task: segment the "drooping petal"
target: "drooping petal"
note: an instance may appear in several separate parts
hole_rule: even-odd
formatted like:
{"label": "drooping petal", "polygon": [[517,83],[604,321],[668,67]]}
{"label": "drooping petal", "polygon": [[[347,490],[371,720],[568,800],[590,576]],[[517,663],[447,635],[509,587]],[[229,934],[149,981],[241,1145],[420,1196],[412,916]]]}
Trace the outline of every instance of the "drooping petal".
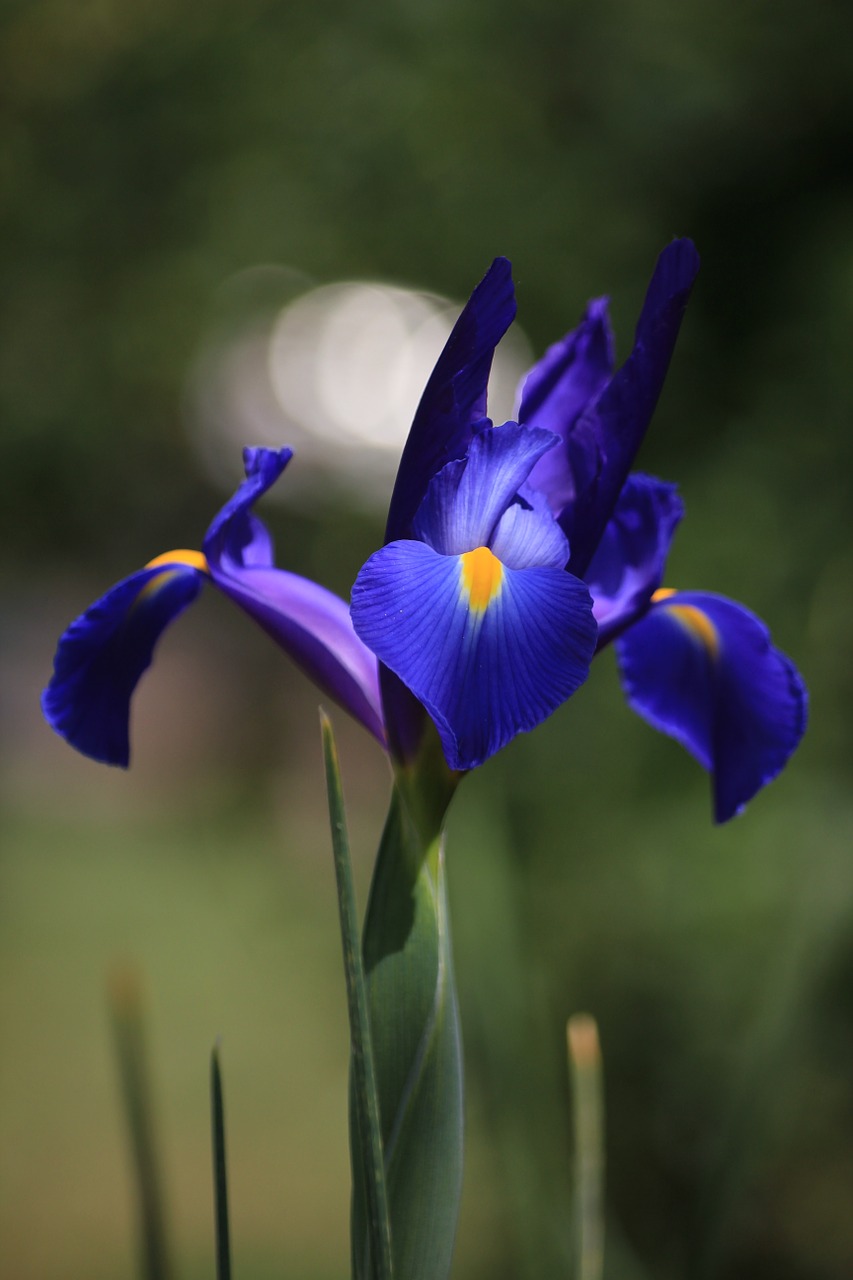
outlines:
{"label": "drooping petal", "polygon": [[646,609],[653,594],[661,585],[671,541],[677,526],[683,515],[683,507],[675,485],[636,472],[629,477],[585,576],[586,581],[594,600],[594,612],[599,628],[598,645],[599,649],[638,617]]}
{"label": "drooping petal", "polygon": [[221,567],[225,570],[236,567],[269,566],[273,565],[273,550],[271,538],[263,523],[253,514],[252,508],[257,501],[278,479],[293,456],[292,448],[276,450],[262,447],[249,447],[242,450],[246,478],[229,501],[223,506],[209,526],[203,544],[204,552],[212,569]]}
{"label": "drooping petal", "polygon": [[151,662],[154,648],[163,630],[195,599],[206,576],[201,555],[188,553],[187,560],[161,560],[121,581],[75,620],[61,637],[54,660],[54,674],[42,697],[42,711],[52,728],[78,750],[99,762],[126,767],[129,761],[129,710],[131,697],[140,677]]}
{"label": "drooping petal", "polygon": [[657,403],[699,264],[698,255],[691,241],[685,239],[673,241],[659,256],[637,327],[633,352],[580,419],[575,432],[586,440],[586,452],[600,459],[600,465],[591,468],[591,482],[578,488],[568,513],[566,529],[572,548],[570,570],[583,577],[622,490]]}
{"label": "drooping petal", "polygon": [[449,767],[462,771],[479,765],[520,732],[532,729],[569,697],[586,678],[597,632],[585,586],[564,571],[545,566],[512,571],[484,547],[461,556],[442,556],[421,542],[395,542],[381,549],[362,568],[352,592],[353,623],[362,639],[423,703],[436,723]]}
{"label": "drooping petal", "polygon": [[518,420],[526,425],[542,427],[558,435],[561,443],[539,461],[531,474],[530,483],[547,495],[552,510],[558,515],[575,497],[576,491],[591,484],[599,464],[595,440],[576,430],[580,416],[603,389],[614,368],[613,338],[609,322],[606,297],[590,302],[579,326],[551,347],[527,375],[520,396]]}
{"label": "drooping petal", "polygon": [[482,545],[489,545],[499,520],[527,478],[536,461],[558,442],[553,433],[508,422],[498,427],[487,427],[479,431],[471,441],[466,458],[449,463],[433,479],[413,523],[414,535],[442,554],[457,555]]}
{"label": "drooping petal", "polygon": [[391,501],[386,531],[386,541],[410,536],[410,527],[432,477],[449,461],[463,456],[468,446],[473,426],[486,416],[486,389],[495,348],[515,317],[516,308],[510,264],[505,258],[496,258],[464,307],[428,381],[417,410],[401,460]]}
{"label": "drooping petal", "polygon": [[293,454],[289,448],[274,450],[258,447],[243,450],[246,479],[210,525],[204,544],[213,584],[250,615],[323,691],[336,700],[384,744],[385,734],[383,727],[376,660],[354,633],[345,601],[313,581],[274,567],[272,541],[263,523],[253,514],[252,506],[279,478]]}
{"label": "drooping petal", "polygon": [[722,823],[740,811],[755,793],[779,773],[801,739],[806,724],[807,696],[804,684],[791,660],[772,645],[766,626],[743,606],[720,596],[698,592],[662,593],[646,616],[624,633],[616,642],[623,683],[630,705],[655,727],[680,741],[713,775],[715,820]]}
{"label": "drooping petal", "polygon": [[384,745],[385,741],[376,659],[355,633],[346,603],[331,591],[310,580],[285,570],[261,567],[233,568],[227,573],[211,566],[213,584],[256,621],[321,690],[327,693],[357,719]]}

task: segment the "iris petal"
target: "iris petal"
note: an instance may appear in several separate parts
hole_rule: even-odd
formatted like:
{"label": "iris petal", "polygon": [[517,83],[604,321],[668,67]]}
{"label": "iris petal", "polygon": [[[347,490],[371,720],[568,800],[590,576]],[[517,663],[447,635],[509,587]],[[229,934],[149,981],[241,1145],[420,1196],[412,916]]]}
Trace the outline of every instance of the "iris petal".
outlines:
{"label": "iris petal", "polygon": [[667,595],[616,641],[623,684],[630,705],[655,727],[680,741],[713,775],[715,818],[721,823],[741,811],[754,794],[779,773],[801,739],[806,724],[807,698],[804,683],[790,659],[772,645],[767,629],[759,619],[742,606],[723,597],[701,592],[676,592]]}
{"label": "iris petal", "polygon": [[242,450],[246,478],[212,521],[204,538],[204,551],[212,570],[232,568],[238,566],[271,566],[273,562],[272,542],[264,525],[252,512],[252,507],[278,479],[293,456],[293,451],[289,448],[274,450],[262,447],[250,447]]}
{"label": "iris petal", "polygon": [[437,726],[449,767],[461,770],[477,766],[520,732],[532,729],[569,697],[586,678],[597,632],[586,587],[564,571],[546,566],[513,571],[504,566],[487,581],[486,565],[471,565],[466,588],[463,579],[463,556],[442,556],[421,542],[393,542],[376,553],[361,570],[353,590],[352,613],[355,628],[364,641],[425,705]]}
{"label": "iris petal", "polygon": [[598,645],[599,649],[644,612],[653,594],[661,584],[671,541],[677,526],[683,515],[683,507],[675,486],[636,472],[628,479],[585,576],[594,601],[594,610],[599,629]]}
{"label": "iris petal", "polygon": [[499,520],[490,544],[495,555],[509,567],[517,569],[545,565],[561,569],[565,568],[569,557],[569,544],[561,528],[554,519],[545,495],[522,485],[516,501],[512,503]]}
{"label": "iris petal", "polygon": [[489,545],[498,522],[527,478],[536,461],[558,442],[553,433],[508,422],[498,427],[485,427],[472,439],[466,459],[449,463],[434,477],[413,523],[413,533],[443,555],[457,555],[480,545]]}
{"label": "iris petal", "polygon": [[228,573],[211,569],[214,584],[260,625],[322,691],[327,693],[357,719],[384,745],[385,741],[376,659],[355,633],[346,603],[337,595],[311,580],[281,569],[248,567],[244,569],[234,568]]}
{"label": "iris petal", "polygon": [[495,348],[515,317],[516,309],[510,263],[505,258],[496,258],[464,307],[426,385],[403,452],[392,496],[386,530],[386,541],[409,536],[411,524],[432,477],[449,461],[463,456],[469,444],[473,427],[486,416],[486,390]]}
{"label": "iris petal", "polygon": [[637,327],[634,346],[630,356],[579,420],[575,433],[589,455],[586,470],[591,481],[579,489],[569,511],[566,529],[572,547],[571,570],[583,577],[622,490],[657,403],[699,265],[698,253],[690,240],[674,240],[659,256]]}
{"label": "iris petal", "polygon": [[162,631],[196,598],[206,574],[181,562],[161,563],[138,572],[115,586],[70,625],[60,640],[54,662],[54,674],[42,697],[42,709],[51,727],[78,750],[103,763],[127,767],[129,760],[129,703],[139,679],[151,662],[153,651]]}
{"label": "iris petal", "polygon": [[589,442],[576,431],[579,417],[603,389],[613,370],[613,339],[608,316],[606,298],[591,301],[579,326],[551,347],[525,378],[521,392],[518,414],[519,422],[553,431],[562,442],[539,461],[531,475],[531,484],[546,494],[553,511],[558,515],[574,498],[577,490],[592,482],[595,474],[589,472],[590,462],[598,467],[594,447],[590,458]]}

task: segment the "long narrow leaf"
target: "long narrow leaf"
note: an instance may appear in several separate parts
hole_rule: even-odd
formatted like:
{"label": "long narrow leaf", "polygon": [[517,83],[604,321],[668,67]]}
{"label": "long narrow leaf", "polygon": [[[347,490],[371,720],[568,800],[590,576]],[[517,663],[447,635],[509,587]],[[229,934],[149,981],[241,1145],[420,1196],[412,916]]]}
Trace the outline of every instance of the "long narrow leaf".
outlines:
{"label": "long narrow leaf", "polygon": [[222,1083],[218,1049],[216,1044],[211,1053],[211,1111],[216,1255],[217,1280],[230,1280],[231,1272],[226,1150]]}
{"label": "long narrow leaf", "polygon": [[[374,872],[365,922],[363,947],[381,1118],[396,1275],[407,1280],[447,1280],[450,1270],[461,1195],[463,1128],[462,1101],[462,1052],[446,897],[442,828],[447,796],[431,792],[428,778],[415,778],[413,793],[404,796],[400,788],[410,780],[397,780]],[[358,1280],[371,1274],[366,1263],[367,1207],[356,1186],[353,1218],[354,1270]]]}
{"label": "long narrow leaf", "polygon": [[597,1025],[590,1015],[578,1014],[568,1020],[567,1031],[574,1119],[575,1163],[575,1185],[578,1251],[577,1280],[600,1280],[603,1272],[604,1233],[603,1224],[604,1133],[601,1057]]}
{"label": "long narrow leaf", "polygon": [[372,1273],[376,1280],[392,1280],[392,1246],[380,1118],[364,970],[340,775],[331,724],[321,711],[321,723],[347,992],[351,1039],[352,1081],[356,1112],[357,1151],[355,1141],[352,1155],[355,1175],[358,1161],[364,1176],[364,1187],[367,1203]]}
{"label": "long narrow leaf", "polygon": [[172,1273],[168,1251],[161,1181],[154,1130],[152,1101],[146,1062],[141,985],[134,968],[127,967],[113,973],[109,986],[109,1002],[122,1096],[126,1113],[137,1192],[140,1246],[140,1271],[145,1280],[170,1280]]}

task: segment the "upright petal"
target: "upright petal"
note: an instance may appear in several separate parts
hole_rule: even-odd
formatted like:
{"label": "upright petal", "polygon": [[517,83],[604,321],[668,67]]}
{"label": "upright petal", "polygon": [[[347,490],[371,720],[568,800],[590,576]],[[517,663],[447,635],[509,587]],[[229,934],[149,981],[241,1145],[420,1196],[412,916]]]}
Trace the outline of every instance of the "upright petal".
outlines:
{"label": "upright petal", "polygon": [[456,555],[482,545],[489,545],[499,520],[527,478],[536,461],[558,441],[552,433],[508,422],[498,427],[486,427],[478,432],[471,441],[466,458],[449,463],[433,479],[413,523],[413,533],[442,554]]}
{"label": "upright petal", "polygon": [[637,472],[628,479],[584,578],[593,597],[595,615],[599,628],[598,645],[599,649],[643,613],[662,581],[670,545],[676,528],[683,515],[683,507],[675,486]]}
{"label": "upright petal", "polygon": [[583,488],[578,487],[566,529],[572,547],[571,570],[583,577],[618,500],[657,403],[699,264],[698,255],[691,241],[684,239],[672,242],[659,256],[637,327],[633,352],[578,421],[577,432],[587,440],[587,451],[596,450],[602,464]]}
{"label": "upright petal", "polygon": [[523,384],[517,418],[526,425],[542,427],[558,435],[561,443],[539,461],[531,474],[530,483],[546,495],[555,514],[562,512],[574,499],[577,491],[592,482],[600,463],[596,439],[576,430],[580,416],[603,389],[612,374],[614,358],[612,333],[609,322],[606,297],[590,302],[579,326],[550,348],[528,374]]}
{"label": "upright petal", "polygon": [[401,460],[391,501],[386,531],[386,541],[410,536],[411,522],[423,498],[430,480],[447,462],[463,456],[469,443],[473,426],[486,416],[486,389],[495,348],[515,317],[516,308],[510,264],[505,258],[496,258],[464,307],[428,381],[417,410]]}
{"label": "upright petal", "polygon": [[654,726],[682,743],[713,776],[715,820],[722,823],[740,811],[755,793],[779,773],[801,739],[806,724],[807,696],[803,681],[791,660],[772,645],[767,629],[759,619],[742,606],[723,597],[701,592],[661,592],[650,612],[616,641],[623,683],[630,705]]}
{"label": "upright petal", "polygon": [[54,674],[42,697],[42,711],[52,728],[78,750],[99,762],[126,767],[129,762],[129,712],[131,696],[142,674],[151,663],[154,648],[163,630],[196,598],[206,575],[203,558],[197,553],[174,553],[175,559],[163,558],[120,582],[76,619],[61,637],[54,660]]}
{"label": "upright petal", "polygon": [[595,643],[596,628],[586,587],[563,570],[545,566],[512,571],[484,547],[460,556],[442,556],[423,543],[399,541],[382,548],[363,566],[353,589],[352,612],[355,629],[384,665],[392,670],[426,707],[437,726],[449,767],[462,771],[479,765],[519,733],[534,728],[570,696],[586,678]]}

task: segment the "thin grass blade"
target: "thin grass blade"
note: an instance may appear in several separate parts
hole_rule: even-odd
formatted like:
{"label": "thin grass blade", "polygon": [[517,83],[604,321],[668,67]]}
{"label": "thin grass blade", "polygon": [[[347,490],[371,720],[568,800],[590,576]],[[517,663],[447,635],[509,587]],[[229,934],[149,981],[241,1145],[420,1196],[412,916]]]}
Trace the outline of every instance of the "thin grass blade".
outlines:
{"label": "thin grass blade", "polygon": [[226,1151],[222,1081],[218,1045],[213,1048],[211,1056],[211,1110],[214,1198],[216,1270],[218,1280],[231,1280],[231,1270]]}
{"label": "thin grass blade", "polygon": [[360,1161],[367,1204],[371,1263],[374,1280],[392,1280],[391,1234],[380,1117],[364,969],[339,767],[331,724],[321,711],[321,722],[327,786],[350,1024],[352,1077],[360,1151],[352,1151],[355,1178],[356,1162]]}
{"label": "thin grass blade", "polygon": [[597,1025],[591,1016],[579,1013],[568,1020],[567,1036],[574,1119],[576,1215],[577,1221],[577,1280],[601,1280],[603,1272],[604,1242],[603,1198],[604,1180],[604,1116],[601,1057]]}
{"label": "thin grass blade", "polygon": [[132,1162],[137,1190],[140,1260],[140,1274],[147,1280],[170,1280],[173,1274],[168,1247],[163,1196],[145,1048],[142,988],[137,970],[128,966],[115,971],[111,977],[108,992],[111,1020],[119,1073],[120,1087],[127,1120]]}

